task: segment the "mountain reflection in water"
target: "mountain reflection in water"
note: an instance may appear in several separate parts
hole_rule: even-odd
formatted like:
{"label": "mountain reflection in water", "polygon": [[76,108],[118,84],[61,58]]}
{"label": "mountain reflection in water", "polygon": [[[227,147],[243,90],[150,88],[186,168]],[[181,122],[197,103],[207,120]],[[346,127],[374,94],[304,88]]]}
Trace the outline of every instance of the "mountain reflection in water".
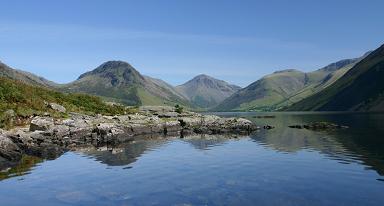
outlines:
{"label": "mountain reflection in water", "polygon": [[[257,202],[263,205],[332,205],[336,202],[347,205],[380,205],[384,200],[382,193],[384,189],[384,129],[381,124],[384,120],[384,114],[288,113],[275,113],[273,118],[264,118],[256,117],[260,113],[219,113],[219,115],[242,116],[250,119],[260,125],[274,125],[275,129],[258,131],[249,136],[228,136],[206,135],[188,136],[184,138],[172,137],[149,139],[141,139],[112,147],[108,146],[98,148],[90,147],[82,148],[51,161],[24,161],[15,169],[0,173],[0,198],[6,203],[21,203],[25,201],[42,205],[41,199],[52,201],[49,203],[81,205],[95,203],[102,204],[133,205],[203,205],[253,205]],[[288,125],[309,123],[316,121],[326,121],[349,126],[349,129],[318,131],[289,128]],[[15,175],[22,175],[23,181],[15,181]],[[12,194],[24,195],[25,199],[21,200]]]}

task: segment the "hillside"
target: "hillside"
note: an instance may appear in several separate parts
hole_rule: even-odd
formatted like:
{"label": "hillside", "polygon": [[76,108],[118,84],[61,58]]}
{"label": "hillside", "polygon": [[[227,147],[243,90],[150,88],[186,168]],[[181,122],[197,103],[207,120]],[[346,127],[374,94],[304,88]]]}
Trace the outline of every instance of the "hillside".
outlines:
{"label": "hillside", "polygon": [[185,97],[181,94],[179,93],[175,87],[160,79],[154,78],[148,76],[144,76],[147,80],[152,82],[159,87],[164,88],[166,89],[174,95],[180,98],[180,99],[184,99],[185,101]]}
{"label": "hillside", "polygon": [[65,113],[61,113],[47,107],[46,103],[56,103],[65,107],[67,111],[65,112],[79,112],[87,114],[93,114],[97,113],[114,115],[123,113],[127,110],[121,106],[111,106],[104,103],[100,98],[83,94],[66,94],[48,89],[43,87],[33,86],[20,81],[13,80],[8,78],[0,77],[0,127],[7,126],[7,119],[15,116],[21,119],[27,119],[31,116],[36,115],[41,115],[45,113],[48,113],[54,116],[65,116]]}
{"label": "hillside", "polygon": [[315,71],[307,73],[308,78],[309,80],[305,86],[300,90],[295,92],[284,100],[284,101],[278,104],[276,108],[280,108],[291,105],[316,93],[321,91],[327,87],[331,85],[341,77],[359,61],[361,60],[357,58],[354,62],[344,65],[339,63],[339,67],[329,70],[329,66]]}
{"label": "hillside", "polygon": [[225,100],[213,109],[216,110],[222,111],[255,109],[262,110],[270,110],[274,104],[276,104],[288,98],[290,94],[297,91],[301,89],[305,86],[307,79],[305,73],[295,70],[284,70],[268,75],[246,87],[240,90]]}
{"label": "hillside", "polygon": [[232,85],[224,81],[216,79],[212,77],[205,75],[199,75],[185,83],[176,87],[176,90],[190,101],[194,105],[201,108],[209,108],[215,106],[234,93],[240,89],[240,86]]}
{"label": "hillside", "polygon": [[305,111],[309,110],[326,111],[384,111],[384,45],[371,53],[347,72],[332,85],[317,93],[291,106],[286,110],[293,111]]}
{"label": "hillside", "polygon": [[172,105],[176,104],[189,105],[187,100],[182,96],[174,92],[174,90],[170,89],[168,85],[160,80],[153,79],[142,75],[128,63],[121,61],[107,61],[92,71],[82,74],[75,82],[61,86],[61,90],[69,92],[81,92],[104,97],[110,100],[127,104],[128,105]]}
{"label": "hillside", "polygon": [[3,77],[11,79],[20,81],[31,85],[48,87],[52,87],[56,85],[55,83],[47,80],[43,78],[28,72],[23,71],[14,69],[8,66],[1,62],[0,63],[0,77]]}
{"label": "hillside", "polygon": [[241,110],[270,111],[277,110],[295,103],[318,92],[331,85],[342,76],[358,62],[369,53],[359,58],[341,60],[337,62],[330,64],[325,67],[312,72],[305,73],[297,70],[285,70],[276,72],[266,76],[237,92],[213,109],[218,111]]}

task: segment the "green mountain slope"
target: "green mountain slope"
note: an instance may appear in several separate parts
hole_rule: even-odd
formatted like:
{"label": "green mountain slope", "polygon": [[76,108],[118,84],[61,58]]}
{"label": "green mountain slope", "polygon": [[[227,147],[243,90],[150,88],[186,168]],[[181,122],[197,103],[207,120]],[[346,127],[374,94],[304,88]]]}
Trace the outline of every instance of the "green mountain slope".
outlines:
{"label": "green mountain slope", "polygon": [[371,53],[352,68],[334,83],[323,90],[291,106],[286,110],[295,111],[309,110],[328,111],[345,111],[349,110],[376,111],[384,111],[384,45]]}
{"label": "green mountain slope", "polygon": [[252,109],[261,110],[270,110],[272,105],[276,104],[285,100],[292,93],[301,89],[305,86],[307,79],[305,73],[295,70],[284,70],[268,75],[246,87],[246,88],[240,90],[225,100],[213,109],[216,110],[226,111],[233,110],[248,110]]}
{"label": "green mountain slope", "polygon": [[341,77],[359,61],[362,59],[359,58],[352,62],[343,60],[346,64],[339,64],[339,67],[331,70],[328,70],[329,66],[315,71],[307,73],[307,76],[309,80],[303,88],[295,92],[284,100],[284,101],[276,105],[276,109],[280,108],[285,107],[300,101],[316,93],[321,91],[327,87],[331,85]]}
{"label": "green mountain slope", "polygon": [[110,61],[104,63],[97,68],[89,72],[83,74],[75,81],[69,84],[62,85],[60,89],[69,92],[81,92],[104,97],[110,100],[123,103],[130,105],[172,105],[176,104],[189,105],[187,100],[180,95],[169,89],[168,86],[164,86],[159,80],[153,81],[152,78],[145,77],[129,64],[122,61]]}
{"label": "green mountain slope", "polygon": [[185,83],[176,87],[176,91],[183,95],[185,97],[194,105],[201,108],[209,108],[215,106],[234,93],[240,89],[240,86],[232,85],[224,81],[216,79],[206,75],[199,75]]}
{"label": "green mountain slope", "polygon": [[152,82],[159,87],[165,88],[166,89],[173,94],[173,95],[185,100],[185,97],[181,94],[179,93],[175,87],[160,79],[154,78],[148,76],[144,76],[147,80]]}
{"label": "green mountain slope", "polygon": [[366,53],[363,57],[338,61],[318,70],[312,72],[306,73],[296,70],[283,70],[266,76],[243,89],[240,90],[225,100],[212,110],[220,111],[239,110],[271,111],[280,109],[289,106],[318,92],[331,85],[342,76],[358,62],[369,53]]}
{"label": "green mountain slope", "polygon": [[31,85],[49,87],[54,87],[56,84],[41,77],[35,75],[31,73],[19,70],[14,69],[8,66],[1,62],[0,63],[0,77],[3,77],[11,79],[20,81]]}

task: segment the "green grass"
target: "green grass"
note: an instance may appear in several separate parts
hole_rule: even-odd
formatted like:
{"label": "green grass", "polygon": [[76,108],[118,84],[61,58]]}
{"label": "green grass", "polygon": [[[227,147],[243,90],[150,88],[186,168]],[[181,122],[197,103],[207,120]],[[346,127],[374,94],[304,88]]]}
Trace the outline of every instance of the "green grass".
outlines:
{"label": "green grass", "polygon": [[[76,112],[86,114],[95,114],[112,115],[121,114],[129,112],[124,106],[114,105],[107,105],[98,97],[82,94],[67,94],[41,87],[33,86],[17,81],[5,78],[0,78],[0,127],[6,127],[9,119],[12,118],[8,111],[13,110],[17,119],[26,119],[33,115],[40,115],[48,112],[51,116],[58,117],[66,117],[68,112]],[[46,106],[46,102],[59,104],[63,106],[67,109],[67,113],[60,113],[51,109]]]}

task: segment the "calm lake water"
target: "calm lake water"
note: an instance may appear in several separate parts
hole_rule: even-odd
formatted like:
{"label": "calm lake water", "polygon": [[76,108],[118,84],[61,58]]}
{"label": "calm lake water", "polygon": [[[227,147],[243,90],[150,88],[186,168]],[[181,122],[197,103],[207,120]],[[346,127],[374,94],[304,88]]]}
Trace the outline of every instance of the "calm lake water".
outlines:
{"label": "calm lake water", "polygon": [[[384,114],[285,113],[275,114],[275,118],[255,118],[261,113],[220,113],[225,116],[244,116],[261,125],[271,124],[277,127],[272,130],[262,130],[249,136],[234,138],[215,136],[200,136],[181,139],[177,137],[151,140],[142,140],[122,145],[110,151],[105,148],[94,149],[88,148],[75,152],[68,152],[55,160],[47,161],[32,157],[24,157],[21,165],[7,172],[0,173],[0,205],[220,205],[359,205],[384,205]],[[314,131],[287,128],[291,124],[309,123],[313,121],[328,121],[350,126],[349,129],[330,131]]]}

